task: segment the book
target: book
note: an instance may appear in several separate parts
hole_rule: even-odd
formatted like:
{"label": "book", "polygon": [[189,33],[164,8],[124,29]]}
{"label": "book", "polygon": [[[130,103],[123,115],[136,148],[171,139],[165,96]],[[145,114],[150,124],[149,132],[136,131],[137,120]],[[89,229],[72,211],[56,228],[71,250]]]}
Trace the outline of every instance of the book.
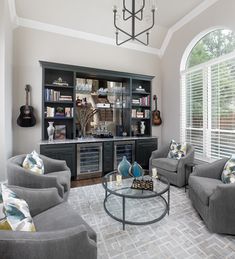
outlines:
{"label": "book", "polygon": [[60,140],[66,139],[66,125],[55,125],[55,139]]}

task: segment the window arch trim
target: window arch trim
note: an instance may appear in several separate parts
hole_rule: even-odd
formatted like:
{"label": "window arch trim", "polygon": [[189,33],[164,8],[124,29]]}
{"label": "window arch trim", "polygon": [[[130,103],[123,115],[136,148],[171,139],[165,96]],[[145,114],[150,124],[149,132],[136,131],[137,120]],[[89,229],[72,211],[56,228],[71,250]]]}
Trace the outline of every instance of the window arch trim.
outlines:
{"label": "window arch trim", "polygon": [[232,32],[232,29],[228,27],[224,26],[212,26],[214,27],[207,28],[207,29],[203,31],[198,34],[193,39],[188,45],[185,50],[182,56],[180,66],[180,70],[181,72],[186,70],[187,61],[190,54],[193,49],[200,40],[208,34],[214,31],[219,30],[231,30]]}

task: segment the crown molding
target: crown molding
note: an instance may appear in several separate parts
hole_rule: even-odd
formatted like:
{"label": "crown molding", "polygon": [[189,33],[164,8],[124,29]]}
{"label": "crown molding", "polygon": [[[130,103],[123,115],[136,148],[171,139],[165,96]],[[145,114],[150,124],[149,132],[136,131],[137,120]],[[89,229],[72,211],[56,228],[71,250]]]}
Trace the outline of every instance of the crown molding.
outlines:
{"label": "crown molding", "polygon": [[9,10],[11,21],[14,26],[18,26],[18,17],[16,12],[15,1],[16,0],[8,0],[8,4]]}
{"label": "crown molding", "polygon": [[[18,25],[24,27],[39,30],[58,34],[75,38],[101,43],[109,45],[116,46],[115,39],[91,33],[89,33],[60,26],[50,24],[33,20],[18,17]],[[119,47],[130,49],[156,55],[160,55],[160,50],[151,47],[147,47],[137,44],[132,43],[128,43]]]}
{"label": "crown molding", "polygon": [[191,21],[200,14],[214,4],[220,0],[205,0],[170,28],[169,29],[163,41],[162,45],[160,49],[151,47],[148,47],[133,43],[127,43],[121,46],[117,46],[114,38],[107,37],[91,33],[89,33],[51,24],[41,22],[29,19],[18,17],[17,12],[16,14],[15,0],[8,0],[9,7],[11,19],[12,23],[17,27],[18,26],[44,31],[58,34],[70,37],[96,42],[103,44],[111,45],[120,48],[124,48],[138,51],[156,55],[162,58],[167,48],[174,33],[180,29],[185,25]]}
{"label": "crown molding", "polygon": [[165,52],[174,33],[180,29],[199,15],[207,9],[214,4],[220,0],[206,0],[200,4],[176,23],[169,29],[161,47],[161,52],[163,56]]}

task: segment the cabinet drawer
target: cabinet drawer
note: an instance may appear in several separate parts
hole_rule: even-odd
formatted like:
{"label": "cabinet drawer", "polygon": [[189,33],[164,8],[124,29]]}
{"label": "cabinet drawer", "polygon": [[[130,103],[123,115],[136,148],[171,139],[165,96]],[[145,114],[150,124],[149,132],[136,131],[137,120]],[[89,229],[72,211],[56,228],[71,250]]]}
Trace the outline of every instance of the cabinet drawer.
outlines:
{"label": "cabinet drawer", "polygon": [[40,154],[41,154],[54,159],[62,160],[66,161],[68,167],[70,168],[71,172],[71,176],[74,178],[76,178],[76,161],[75,156],[76,154],[75,149],[75,145],[71,144],[51,144],[47,145],[41,145],[40,148]]}
{"label": "cabinet drawer", "polygon": [[148,169],[149,165],[149,159],[151,155],[152,152],[158,148],[158,139],[156,138],[152,139],[138,140],[136,142],[136,160],[144,169]]}

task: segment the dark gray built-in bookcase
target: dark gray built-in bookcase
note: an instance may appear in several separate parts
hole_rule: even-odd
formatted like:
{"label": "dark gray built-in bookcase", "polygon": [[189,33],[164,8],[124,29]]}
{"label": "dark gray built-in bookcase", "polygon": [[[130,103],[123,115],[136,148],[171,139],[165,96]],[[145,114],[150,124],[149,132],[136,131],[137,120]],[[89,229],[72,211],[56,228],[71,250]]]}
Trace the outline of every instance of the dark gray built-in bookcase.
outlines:
{"label": "dark gray built-in bookcase", "polygon": [[[91,68],[78,66],[40,61],[42,68],[42,139],[44,140],[48,139],[47,131],[48,123],[49,121],[53,121],[55,126],[58,125],[65,125],[66,129],[66,139],[74,139],[78,137],[76,126],[75,110],[76,108],[76,96],[79,92],[76,87],[76,78],[92,79],[98,81],[101,86],[105,88],[108,81],[121,82],[125,89],[126,106],[121,108],[123,127],[128,136],[151,136],[151,101],[152,99],[151,88],[153,76],[135,74],[113,71]],[[70,111],[66,116],[56,115],[55,113],[58,107],[62,107],[62,108]],[[66,86],[61,86],[55,85],[52,83],[60,77],[69,84]],[[144,135],[140,133],[140,122],[143,120],[146,128]],[[56,93],[60,92],[60,96],[71,96],[71,99],[63,100],[59,100]]]}

